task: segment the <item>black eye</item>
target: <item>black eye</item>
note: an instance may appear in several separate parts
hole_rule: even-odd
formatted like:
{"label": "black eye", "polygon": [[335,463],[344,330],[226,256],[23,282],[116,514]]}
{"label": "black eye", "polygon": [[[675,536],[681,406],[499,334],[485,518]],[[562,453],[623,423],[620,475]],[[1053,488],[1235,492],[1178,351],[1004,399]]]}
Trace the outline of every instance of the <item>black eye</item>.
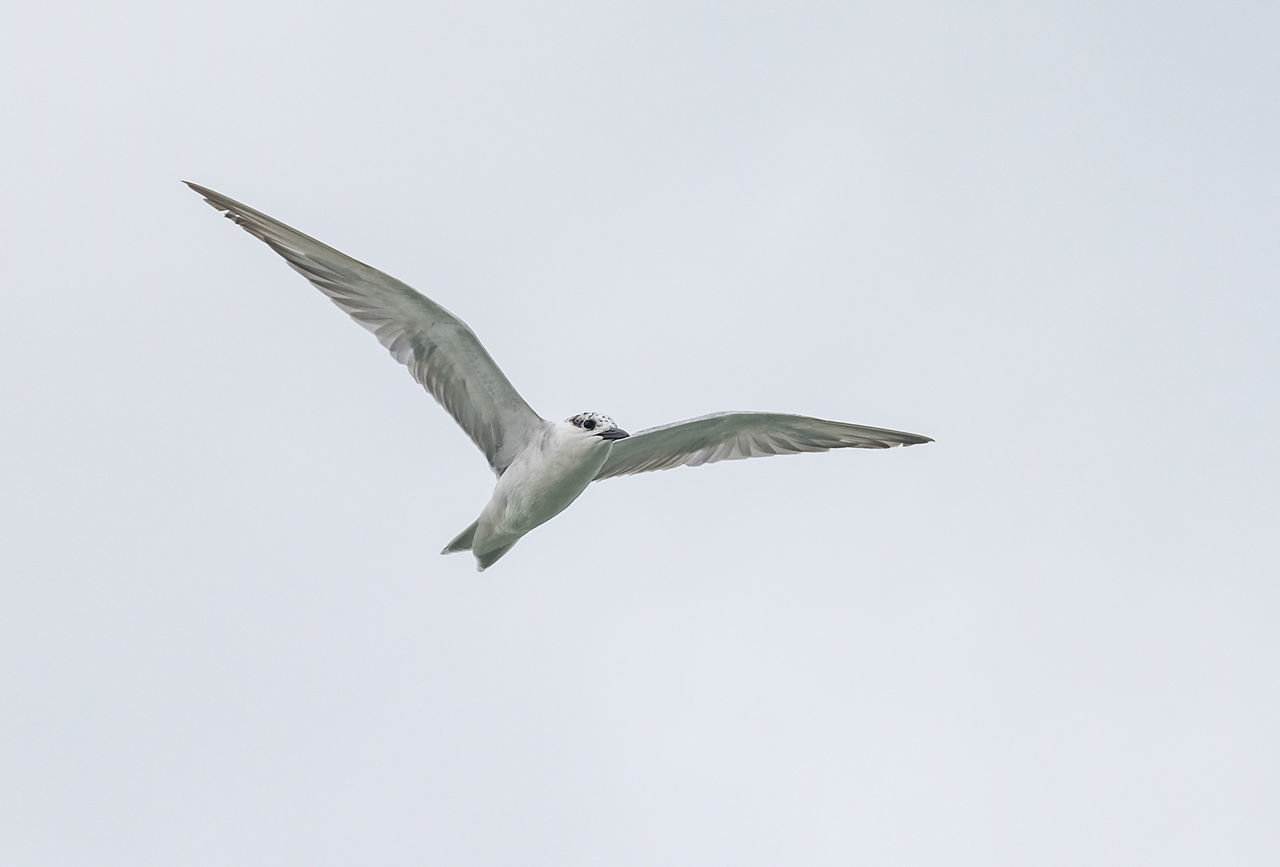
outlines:
{"label": "black eye", "polygon": [[595,429],[596,425],[595,421],[591,419],[588,419],[583,422],[583,428],[587,430],[591,430]]}

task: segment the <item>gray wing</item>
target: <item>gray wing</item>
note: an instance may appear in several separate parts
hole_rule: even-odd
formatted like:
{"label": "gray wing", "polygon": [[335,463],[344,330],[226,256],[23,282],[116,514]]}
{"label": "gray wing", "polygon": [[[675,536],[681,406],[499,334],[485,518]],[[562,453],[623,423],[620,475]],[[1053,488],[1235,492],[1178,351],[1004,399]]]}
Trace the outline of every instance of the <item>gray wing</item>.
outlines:
{"label": "gray wing", "polygon": [[649,429],[613,443],[610,455],[595,479],[684,466],[695,466],[718,461],[807,452],[820,452],[838,448],[883,448],[932,442],[930,438],[915,434],[788,414],[741,412],[723,412]]}
{"label": "gray wing", "polygon": [[495,472],[500,476],[523,446],[541,430],[545,422],[529,407],[465,323],[407,285],[324,244],[264,214],[209,189],[187,182],[188,186],[250,234],[266,243],[337,305],[371,333],[451,415],[485,455]]}

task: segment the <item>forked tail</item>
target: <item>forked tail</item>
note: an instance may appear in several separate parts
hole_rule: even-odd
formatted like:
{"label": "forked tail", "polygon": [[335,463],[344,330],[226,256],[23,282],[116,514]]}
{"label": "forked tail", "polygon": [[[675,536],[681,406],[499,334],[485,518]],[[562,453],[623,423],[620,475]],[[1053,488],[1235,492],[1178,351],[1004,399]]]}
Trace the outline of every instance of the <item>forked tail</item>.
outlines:
{"label": "forked tail", "polygon": [[[473,551],[473,544],[478,522],[478,518],[443,549],[442,554],[446,554],[467,551]],[[509,551],[518,539],[518,537],[510,542],[497,548],[482,552],[475,552],[478,571],[482,572]]]}
{"label": "forked tail", "polygon": [[478,518],[462,532],[442,550],[441,554],[446,554],[467,551],[471,550],[478,523]]}

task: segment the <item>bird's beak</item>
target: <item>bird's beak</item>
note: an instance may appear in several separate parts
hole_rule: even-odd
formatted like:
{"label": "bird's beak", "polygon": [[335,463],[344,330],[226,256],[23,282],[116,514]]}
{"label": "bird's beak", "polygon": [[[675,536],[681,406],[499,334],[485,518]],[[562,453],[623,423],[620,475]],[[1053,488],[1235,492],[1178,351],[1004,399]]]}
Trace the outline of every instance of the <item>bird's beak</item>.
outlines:
{"label": "bird's beak", "polygon": [[597,436],[606,440],[617,440],[629,437],[629,434],[625,431],[619,428],[613,428],[600,432]]}

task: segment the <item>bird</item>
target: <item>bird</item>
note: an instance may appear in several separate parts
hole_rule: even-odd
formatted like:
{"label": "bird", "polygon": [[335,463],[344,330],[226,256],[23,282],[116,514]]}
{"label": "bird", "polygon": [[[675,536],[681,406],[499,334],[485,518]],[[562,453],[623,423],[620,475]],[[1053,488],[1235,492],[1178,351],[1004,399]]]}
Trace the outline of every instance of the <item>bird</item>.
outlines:
{"label": "bird", "polygon": [[208,188],[184,180],[205,201],[270,248],[377,339],[444,408],[483,453],[497,478],[491,497],[477,518],[442,549],[442,554],[470,551],[481,573],[502,557],[526,534],[556,516],[578,498],[593,481],[644,472],[748,458],[845,448],[878,449],[932,442],[932,438],[911,433],[790,414],[758,412],[719,412],[627,434],[608,414],[582,411],[562,421],[548,421],[530,407],[468,326],[458,317],[406,284],[256,210]]}

